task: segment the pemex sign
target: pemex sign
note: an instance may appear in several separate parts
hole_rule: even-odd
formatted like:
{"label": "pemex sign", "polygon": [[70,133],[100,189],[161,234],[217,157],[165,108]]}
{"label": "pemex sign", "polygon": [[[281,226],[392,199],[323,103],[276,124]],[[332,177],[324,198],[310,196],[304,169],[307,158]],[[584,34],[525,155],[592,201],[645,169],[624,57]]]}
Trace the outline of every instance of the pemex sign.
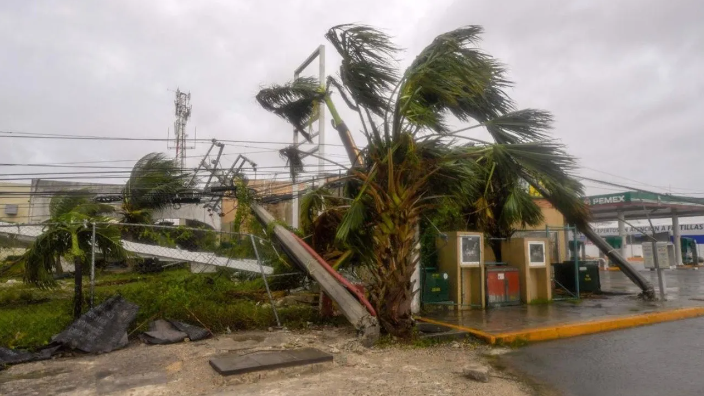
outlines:
{"label": "pemex sign", "polygon": [[607,205],[631,202],[631,197],[629,192],[623,192],[625,193],[620,193],[604,195],[594,196],[585,198],[585,203],[590,206],[603,205]]}

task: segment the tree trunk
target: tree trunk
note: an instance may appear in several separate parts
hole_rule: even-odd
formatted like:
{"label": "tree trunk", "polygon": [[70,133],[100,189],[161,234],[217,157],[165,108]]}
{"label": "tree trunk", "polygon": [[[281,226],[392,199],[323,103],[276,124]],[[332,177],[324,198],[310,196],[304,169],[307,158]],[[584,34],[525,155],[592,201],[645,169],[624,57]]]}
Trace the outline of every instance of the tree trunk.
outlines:
{"label": "tree trunk", "polygon": [[74,292],[74,307],[73,311],[74,321],[81,317],[82,311],[83,302],[82,283],[82,259],[79,257],[74,257],[74,267],[75,265],[74,274],[75,281]]}
{"label": "tree trunk", "polygon": [[404,284],[387,285],[382,293],[377,298],[373,298],[372,304],[375,305],[379,321],[385,331],[390,334],[400,338],[411,338],[413,327],[413,322],[411,306],[412,298],[410,280]]}
{"label": "tree trunk", "polygon": [[55,257],[55,268],[56,274],[61,275],[63,274],[63,269],[61,263],[61,256],[57,254]]}

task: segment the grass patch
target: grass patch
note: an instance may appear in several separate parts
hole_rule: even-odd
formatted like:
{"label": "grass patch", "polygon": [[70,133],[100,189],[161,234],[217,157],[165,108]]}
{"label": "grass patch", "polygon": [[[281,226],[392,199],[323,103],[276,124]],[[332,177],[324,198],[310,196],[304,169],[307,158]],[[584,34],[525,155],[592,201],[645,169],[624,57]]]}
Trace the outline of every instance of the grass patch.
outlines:
{"label": "grass patch", "polygon": [[[128,331],[144,331],[151,319],[161,318],[178,320],[201,326],[200,321],[214,333],[232,330],[264,329],[277,324],[269,302],[233,297],[241,294],[264,290],[262,279],[246,280],[233,280],[225,273],[203,274],[192,274],[186,269],[173,269],[156,274],[137,274],[133,273],[98,275],[95,290],[95,305],[116,294],[139,306],[138,316]],[[36,348],[47,344],[52,336],[59,332],[72,322],[71,312],[73,283],[72,278],[59,281],[59,288],[43,290],[21,285],[0,288],[0,346]],[[287,307],[277,308],[282,324],[291,329],[306,328],[309,322],[320,323],[317,307],[298,305]],[[85,308],[87,312],[89,283],[87,277],[84,281]]]}

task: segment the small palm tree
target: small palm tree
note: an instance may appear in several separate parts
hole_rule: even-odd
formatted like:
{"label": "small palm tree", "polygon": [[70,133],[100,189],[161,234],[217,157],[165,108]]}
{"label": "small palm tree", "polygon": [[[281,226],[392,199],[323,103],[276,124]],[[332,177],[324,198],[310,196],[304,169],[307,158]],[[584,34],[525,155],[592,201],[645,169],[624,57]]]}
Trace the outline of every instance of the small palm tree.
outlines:
{"label": "small palm tree", "polygon": [[195,180],[187,173],[182,171],[173,160],[167,158],[161,153],[150,153],[141,158],[135,165],[123,190],[122,217],[122,222],[140,224],[153,224],[152,216],[154,211],[166,208],[174,203],[174,199],[180,194],[190,192],[195,184]]}
{"label": "small palm tree", "polygon": [[[24,278],[26,282],[41,287],[49,287],[55,284],[51,273],[59,269],[61,256],[74,262],[74,319],[80,317],[83,305],[82,271],[87,258],[93,248],[98,249],[105,257],[122,258],[126,255],[120,241],[120,232],[118,227],[105,225],[112,219],[105,215],[115,211],[112,206],[93,202],[87,192],[81,191],[71,194],[54,196],[50,203],[50,218],[43,233],[39,235],[22,257],[25,268]],[[92,243],[92,234],[93,228],[91,223],[100,223],[95,225],[95,248]]]}
{"label": "small palm tree", "polygon": [[[397,48],[384,33],[367,26],[341,25],[332,28],[326,36],[342,58],[339,79],[328,77],[327,89],[319,89],[319,82],[309,79],[298,79],[288,84],[263,89],[256,97],[263,107],[290,121],[298,131],[309,122],[320,102],[325,102],[331,110],[336,127],[344,124],[330,102],[333,88],[359,116],[367,143],[365,152],[359,156],[355,146],[347,148],[352,166],[344,213],[336,233],[337,240],[354,252],[361,264],[367,266],[372,278],[370,294],[381,324],[387,332],[400,336],[410,336],[412,326],[411,307],[412,291],[411,276],[417,264],[416,233],[422,215],[436,209],[440,200],[453,202],[462,207],[474,206],[475,210],[498,210],[499,226],[505,226],[515,220],[533,222],[535,213],[526,208],[525,195],[517,192],[518,178],[542,185],[553,197],[569,206],[574,219],[587,219],[587,211],[581,199],[582,187],[569,174],[575,163],[561,145],[548,139],[546,132],[552,121],[550,113],[532,109],[518,110],[503,90],[511,84],[506,78],[502,65],[476,47],[482,28],[469,26],[440,35],[420,53],[403,73],[399,73],[395,59]],[[459,133],[475,128],[486,129],[495,142],[458,144]],[[450,115],[461,122],[475,122],[461,131],[450,132],[448,124]],[[501,170],[500,177],[486,174],[494,165]],[[343,128],[337,128],[344,143],[348,145]],[[488,228],[492,227],[486,215],[482,217]]]}

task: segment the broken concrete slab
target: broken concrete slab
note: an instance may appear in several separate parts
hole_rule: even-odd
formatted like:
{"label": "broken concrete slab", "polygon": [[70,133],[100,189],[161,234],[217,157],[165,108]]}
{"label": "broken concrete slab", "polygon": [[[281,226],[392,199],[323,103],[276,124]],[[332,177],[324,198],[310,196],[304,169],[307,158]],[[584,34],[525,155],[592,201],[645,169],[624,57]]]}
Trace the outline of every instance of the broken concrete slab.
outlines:
{"label": "broken concrete slab", "polygon": [[266,351],[259,352],[241,356],[235,355],[228,355],[214,358],[210,360],[210,364],[216,372],[222,375],[232,375],[243,374],[256,371],[269,370],[328,362],[334,361],[332,355],[313,348],[304,348],[296,350]]}

